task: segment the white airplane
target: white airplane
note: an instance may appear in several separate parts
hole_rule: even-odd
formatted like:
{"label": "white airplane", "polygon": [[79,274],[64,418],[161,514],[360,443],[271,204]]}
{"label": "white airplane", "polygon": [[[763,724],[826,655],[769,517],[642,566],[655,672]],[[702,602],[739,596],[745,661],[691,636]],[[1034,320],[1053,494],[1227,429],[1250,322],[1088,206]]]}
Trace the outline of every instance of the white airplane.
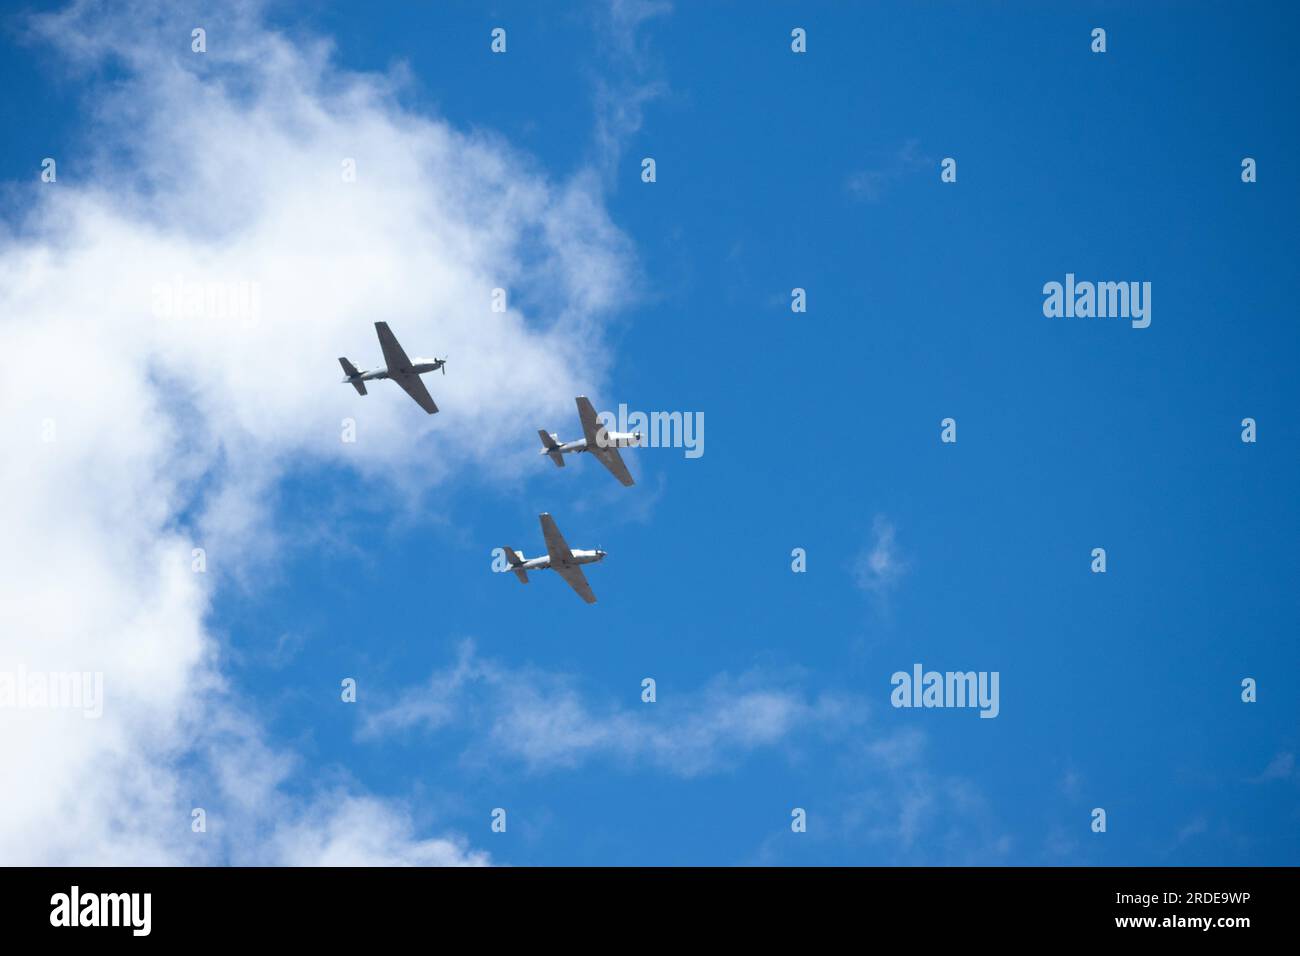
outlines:
{"label": "white airplane", "polygon": [[345,357],[340,357],[339,361],[346,375],[343,383],[351,384],[360,395],[367,395],[365,381],[384,379],[392,379],[429,414],[438,413],[438,408],[420,378],[421,374],[442,369],[445,376],[445,359],[408,358],[386,323],[381,321],[375,324],[385,362],[385,368],[360,371]]}
{"label": "white airplane", "polygon": [[567,544],[549,513],[543,513],[539,516],[548,555],[528,559],[508,546],[503,549],[513,571],[522,583],[528,584],[527,571],[549,569],[556,571],[589,605],[595,603],[596,599],[581,569],[581,565],[599,562],[607,556],[604,550],[571,550]]}
{"label": "white airplane", "polygon": [[583,439],[562,443],[558,441],[558,435],[539,428],[539,434],[543,447],[540,453],[548,455],[557,467],[564,467],[564,454],[590,452],[625,486],[633,485],[634,481],[618,451],[619,447],[634,447],[640,443],[641,433],[627,433],[611,432],[599,423],[593,406],[586,396],[580,396],[575,399],[584,435]]}

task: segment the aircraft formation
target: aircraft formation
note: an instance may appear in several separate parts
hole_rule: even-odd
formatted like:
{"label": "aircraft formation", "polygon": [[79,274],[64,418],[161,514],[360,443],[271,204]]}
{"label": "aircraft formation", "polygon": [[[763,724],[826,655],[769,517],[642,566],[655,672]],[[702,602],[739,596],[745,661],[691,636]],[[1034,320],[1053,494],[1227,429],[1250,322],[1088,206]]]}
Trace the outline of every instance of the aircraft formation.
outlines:
{"label": "aircraft formation", "polygon": [[[438,407],[420,377],[425,373],[440,370],[446,375],[446,358],[409,358],[386,323],[375,322],[384,362],[382,367],[361,371],[347,357],[340,357],[339,362],[346,376],[341,383],[352,385],[361,396],[368,394],[365,382],[387,379],[394,381],[429,415],[437,413]],[[538,429],[542,445],[540,453],[549,456],[557,467],[565,467],[564,455],[589,453],[626,486],[634,485],[634,481],[618,450],[639,445],[642,435],[637,432],[611,432],[598,421],[594,407],[586,396],[578,396],[575,400],[583,437],[562,443],[556,433]],[[603,560],[607,553],[602,550],[572,550],[549,513],[542,513],[539,518],[547,554],[529,559],[514,548],[503,549],[512,571],[522,583],[529,583],[528,571],[553,569],[587,604],[595,604],[596,598],[582,570],[582,566]]]}

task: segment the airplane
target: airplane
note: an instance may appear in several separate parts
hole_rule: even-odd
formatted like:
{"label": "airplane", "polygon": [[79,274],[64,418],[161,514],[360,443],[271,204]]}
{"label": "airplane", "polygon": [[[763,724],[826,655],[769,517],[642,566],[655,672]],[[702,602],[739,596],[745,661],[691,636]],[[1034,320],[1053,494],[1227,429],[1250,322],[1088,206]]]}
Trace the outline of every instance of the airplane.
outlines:
{"label": "airplane", "polygon": [[598,422],[595,410],[588,398],[579,395],[575,400],[585,438],[563,443],[558,441],[558,435],[539,428],[539,434],[543,447],[540,453],[548,455],[557,467],[565,467],[564,454],[590,452],[625,486],[632,486],[634,481],[618,451],[619,447],[632,447],[638,445],[642,436],[639,432],[627,433],[611,432]]}
{"label": "airplane", "polygon": [[417,358],[413,360],[408,357],[385,322],[379,321],[375,325],[385,360],[385,368],[360,371],[345,357],[340,357],[339,361],[347,377],[342,382],[353,386],[360,395],[366,395],[367,391],[364,382],[369,380],[392,379],[429,414],[438,413],[438,408],[420,378],[421,374],[442,369],[444,376],[446,359],[434,359]]}
{"label": "airplane", "polygon": [[513,571],[522,583],[529,583],[527,571],[549,569],[556,571],[588,604],[594,604],[596,599],[581,569],[581,565],[599,562],[607,556],[604,550],[571,550],[567,544],[549,513],[542,513],[539,517],[548,555],[528,559],[508,546],[503,549]]}

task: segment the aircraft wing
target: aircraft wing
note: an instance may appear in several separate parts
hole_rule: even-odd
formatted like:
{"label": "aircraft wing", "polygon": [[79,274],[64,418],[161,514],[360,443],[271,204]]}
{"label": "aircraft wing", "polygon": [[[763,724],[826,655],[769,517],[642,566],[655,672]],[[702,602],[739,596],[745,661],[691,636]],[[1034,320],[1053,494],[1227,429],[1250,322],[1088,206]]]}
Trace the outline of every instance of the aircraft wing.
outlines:
{"label": "aircraft wing", "polygon": [[633,485],[634,481],[617,448],[612,446],[607,448],[597,448],[592,450],[593,455],[625,486]]}
{"label": "aircraft wing", "polygon": [[576,565],[557,567],[554,563],[552,567],[583,599],[588,604],[596,603],[596,598],[590,587],[588,582],[580,567]]}
{"label": "aircraft wing", "polygon": [[411,363],[408,357],[385,322],[381,321],[374,323],[384,357],[387,370],[394,376],[398,375],[402,370],[410,368]]}
{"label": "aircraft wing", "polygon": [[[567,564],[573,560],[573,554],[549,513],[543,513],[539,516],[547,550],[551,560],[552,569],[560,570],[557,565]],[[577,576],[582,577],[580,570]]]}
{"label": "aircraft wing", "polygon": [[410,375],[396,375],[391,378],[402,388],[429,414],[438,413],[438,408],[418,374]]}
{"label": "aircraft wing", "polygon": [[588,450],[595,451],[599,446],[598,435],[602,427],[599,422],[594,408],[588,398],[584,396],[580,396],[575,399],[578,410],[583,432],[588,444]]}

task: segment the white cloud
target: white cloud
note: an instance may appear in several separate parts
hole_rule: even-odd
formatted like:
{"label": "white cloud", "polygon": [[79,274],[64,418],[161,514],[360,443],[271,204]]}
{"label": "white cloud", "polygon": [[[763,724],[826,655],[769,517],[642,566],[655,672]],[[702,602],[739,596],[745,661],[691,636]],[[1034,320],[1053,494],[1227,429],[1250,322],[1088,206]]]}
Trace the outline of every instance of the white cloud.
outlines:
{"label": "white cloud", "polygon": [[873,542],[870,548],[863,552],[855,562],[853,569],[858,586],[882,600],[893,589],[908,568],[899,555],[895,540],[895,528],[887,518],[878,514],[873,521]]}
{"label": "white cloud", "polygon": [[511,668],[478,655],[471,641],[462,645],[455,665],[434,674],[424,686],[406,690],[366,720],[361,737],[370,739],[409,730],[428,732],[470,726],[483,728],[482,736],[493,761],[506,757],[536,771],[573,767],[592,759],[611,759],[627,765],[651,765],[686,778],[725,769],[749,752],[788,744],[800,733],[842,731],[860,722],[865,716],[859,703],[832,695],[809,696],[798,688],[756,673],[737,677],[719,676],[695,691],[667,691],[652,705],[633,697],[626,701],[598,703],[585,699],[571,677],[529,667]]}
{"label": "white cloud", "polygon": [[1071,798],[1076,798],[1081,794],[1083,781],[1082,774],[1072,767],[1068,767],[1065,771],[1059,783],[1059,787],[1063,794]]}
{"label": "white cloud", "polygon": [[289,865],[360,866],[482,866],[488,863],[488,854],[470,850],[463,839],[438,838],[421,840],[416,836],[410,815],[376,799],[342,795],[331,801],[326,809],[311,812],[275,832],[270,856],[273,861]]}
{"label": "white cloud", "polygon": [[935,160],[923,154],[917,140],[909,139],[890,154],[876,167],[857,170],[850,174],[846,182],[846,188],[854,198],[873,203],[881,200],[884,195],[898,180],[918,170],[935,165]]}
{"label": "white cloud", "polygon": [[814,822],[804,837],[791,841],[784,821],[774,826],[774,832],[759,844],[748,863],[763,865],[822,865],[849,850],[855,862],[876,865],[997,865],[1005,862],[1014,845],[1003,828],[995,806],[983,794],[975,779],[946,772],[927,751],[929,740],[925,731],[915,726],[899,725],[887,716],[865,727],[856,729],[840,746],[836,761],[837,783],[807,808]]}
{"label": "white cloud", "polygon": [[387,704],[379,693],[358,735],[364,741],[400,742],[407,735],[441,734],[463,742],[462,767],[471,771],[548,773],[601,761],[630,770],[651,770],[689,779],[728,771],[747,759],[783,755],[796,767],[809,738],[819,738],[819,753],[833,753],[831,770],[838,784],[817,802],[819,822],[809,846],[813,856],[804,858],[785,841],[765,839],[750,862],[769,864],[819,859],[818,840],[833,840],[838,847],[861,846],[887,863],[991,864],[1003,861],[1012,847],[995,810],[971,778],[945,772],[927,752],[928,736],[920,727],[896,724],[891,714],[873,719],[871,705],[859,697],[807,691],[798,677],[754,671],[738,677],[719,676],[694,689],[659,687],[657,703],[641,703],[632,687],[620,699],[596,700],[571,676],[529,666],[513,667],[479,655],[472,641],[463,643],[453,664],[434,673],[424,684],[395,693]]}
{"label": "white cloud", "polygon": [[[414,494],[463,468],[484,479],[512,470],[491,448],[571,411],[572,395],[599,387],[605,371],[602,324],[628,293],[630,245],[608,219],[590,174],[552,183],[505,144],[402,109],[390,76],[347,74],[332,65],[327,45],[274,34],[261,24],[255,3],[197,15],[182,5],[76,3],[65,12],[33,20],[32,33],[97,84],[84,150],[58,156],[58,182],[38,185],[29,216],[0,235],[0,324],[5,342],[0,509],[7,547],[0,554],[0,670],[103,671],[106,700],[101,721],[59,711],[0,710],[0,756],[9,782],[0,823],[0,858],[12,863],[157,863],[236,859],[242,832],[262,832],[284,861],[482,862],[455,839],[423,839],[402,812],[352,789],[313,796],[303,808],[278,796],[296,763],[262,742],[260,729],[232,719],[242,707],[218,667],[219,647],[204,627],[216,587],[256,579],[279,545],[266,503],[279,478],[302,464],[358,469],[376,489]],[[448,374],[430,382],[443,414],[428,418],[391,383],[377,382],[365,399],[340,383],[339,354],[366,365],[380,360],[372,322],[387,319],[412,354],[450,354]],[[191,282],[256,283],[262,294],[257,321],[155,315],[156,292],[178,278]],[[190,833],[190,807],[225,806],[207,841]],[[499,285],[529,308],[490,313],[489,292]],[[208,29],[208,54],[189,52],[189,30],[200,21]],[[190,572],[190,549],[207,549],[208,574]],[[356,445],[339,441],[344,417],[357,419]],[[342,182],[343,158],[356,158],[357,182]],[[533,449],[523,442],[519,459],[535,465]],[[237,759],[216,745],[234,737]],[[112,62],[113,84],[97,79]]]}
{"label": "white cloud", "polygon": [[925,755],[927,740],[924,732],[911,728],[887,734],[865,744],[856,769],[870,778],[864,788],[850,791],[839,808],[834,836],[845,841],[862,840],[881,856],[878,861],[885,864],[970,865],[995,865],[1003,861],[1011,848],[1011,838],[1003,829],[995,808],[983,795],[977,783],[968,777],[946,773]]}
{"label": "white cloud", "polygon": [[1255,778],[1255,782],[1265,782],[1294,779],[1300,778],[1296,770],[1296,758],[1294,752],[1284,751],[1277,753],[1262,773]]}
{"label": "white cloud", "polygon": [[[613,78],[602,77],[596,78],[596,103],[595,164],[608,179],[618,181],[625,144],[641,130],[647,105],[668,94],[669,89],[650,50],[650,44],[644,35],[647,22],[671,12],[671,4],[657,0],[611,0],[603,9],[604,31],[609,41],[608,54],[614,67]],[[639,162],[634,168],[624,172],[628,176],[640,176]]]}

